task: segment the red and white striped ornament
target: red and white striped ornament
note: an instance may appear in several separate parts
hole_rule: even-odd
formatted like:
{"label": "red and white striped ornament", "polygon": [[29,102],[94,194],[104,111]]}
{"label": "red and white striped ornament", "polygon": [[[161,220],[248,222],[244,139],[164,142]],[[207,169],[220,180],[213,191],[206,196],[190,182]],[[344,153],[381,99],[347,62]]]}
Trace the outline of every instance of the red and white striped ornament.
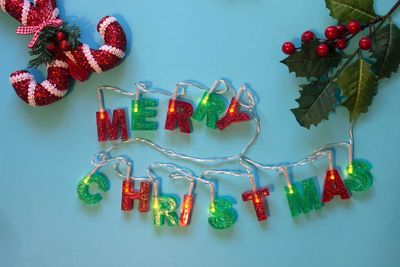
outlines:
{"label": "red and white striped ornament", "polygon": [[[96,50],[91,48],[85,44],[80,44],[73,50],[56,53],[52,62],[47,65],[47,79],[39,84],[29,71],[20,70],[11,74],[10,81],[18,96],[24,101],[32,106],[41,106],[48,105],[62,98],[67,94],[71,77],[81,81],[86,80],[89,74],[93,72],[100,73],[113,68],[118,65],[125,55],[126,45],[126,36],[122,27],[114,17],[108,16],[104,16],[97,25],[97,29],[105,44]],[[32,3],[27,0],[0,0],[0,6],[1,10],[8,13],[23,25],[17,29],[17,34],[35,34],[30,44],[32,46],[41,30],[45,27],[60,24],[56,0],[37,0]],[[83,75],[76,75],[77,68],[85,74]]]}

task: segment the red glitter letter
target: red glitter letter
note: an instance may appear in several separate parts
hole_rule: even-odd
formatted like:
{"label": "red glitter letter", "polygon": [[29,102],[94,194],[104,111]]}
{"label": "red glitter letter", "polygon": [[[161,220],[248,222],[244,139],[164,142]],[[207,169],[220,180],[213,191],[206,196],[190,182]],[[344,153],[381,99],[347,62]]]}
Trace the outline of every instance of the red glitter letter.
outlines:
{"label": "red glitter letter", "polygon": [[269,194],[269,188],[265,187],[255,191],[252,190],[247,192],[243,192],[242,197],[243,201],[247,201],[252,200],[258,220],[261,221],[267,220],[267,214],[263,197],[267,197]]}
{"label": "red glitter letter", "polygon": [[322,202],[326,203],[330,201],[335,195],[340,195],[342,200],[343,199],[350,199],[350,196],[337,170],[333,169],[334,170],[329,170],[326,172],[325,181],[322,197]]}
{"label": "red glitter letter", "polygon": [[134,200],[139,200],[139,206],[138,210],[141,212],[148,212],[149,210],[149,205],[151,189],[151,183],[149,182],[141,182],[140,185],[140,191],[135,191],[133,186],[134,186],[132,178],[128,180],[124,180],[123,182],[122,189],[122,194],[121,209],[124,211],[129,211],[133,209],[134,205]]}
{"label": "red glitter letter", "polygon": [[191,132],[191,128],[190,117],[191,117],[193,113],[193,109],[192,105],[186,102],[170,99],[169,104],[168,111],[166,120],[165,129],[169,130],[173,130],[177,128],[178,125],[182,133],[189,133]]}
{"label": "red glitter letter", "polygon": [[107,111],[100,111],[96,113],[97,128],[98,134],[98,142],[104,142],[108,140],[113,141],[117,140],[120,134],[123,141],[129,139],[127,127],[126,115],[124,109],[118,109],[113,111],[113,115],[112,124],[110,121],[109,115]]}
{"label": "red glitter letter", "polygon": [[187,227],[190,223],[191,215],[193,207],[194,199],[193,195],[190,195],[186,194],[184,196],[182,208],[179,221],[179,225],[182,227]]}
{"label": "red glitter letter", "polygon": [[225,116],[220,119],[217,123],[217,127],[222,131],[233,123],[238,122],[248,121],[252,119],[251,118],[246,112],[239,112],[240,106],[239,102],[234,98],[233,97],[229,106],[228,111]]}

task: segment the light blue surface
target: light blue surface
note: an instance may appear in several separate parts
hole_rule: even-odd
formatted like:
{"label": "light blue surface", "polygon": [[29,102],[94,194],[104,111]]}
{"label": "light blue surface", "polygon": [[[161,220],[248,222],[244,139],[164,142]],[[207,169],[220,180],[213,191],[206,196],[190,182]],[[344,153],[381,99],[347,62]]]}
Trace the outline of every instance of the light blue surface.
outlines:
{"label": "light blue surface", "polygon": [[[97,109],[96,86],[108,84],[130,89],[135,81],[151,81],[157,87],[172,90],[176,82],[187,79],[198,81],[210,86],[216,78],[229,78],[235,87],[247,81],[259,97],[259,108],[263,130],[256,147],[251,150],[251,157],[263,162],[292,161],[301,158],[322,144],[346,140],[348,134],[347,111],[341,108],[319,127],[306,130],[298,125],[289,109],[296,106],[299,80],[288,74],[286,67],[278,62],[284,57],[279,50],[282,42],[295,37],[311,27],[320,32],[332,22],[323,1],[212,0],[152,1],[86,1],[61,1],[61,16],[67,20],[75,20],[82,27],[85,41],[94,46],[101,41],[94,28],[101,17],[110,13],[121,20],[129,39],[129,57],[116,69],[101,75],[93,75],[86,84],[76,83],[70,95],[63,100],[49,107],[33,109],[18,99],[8,82],[9,73],[25,67],[29,59],[26,45],[29,38],[14,35],[17,23],[4,13],[0,13],[0,104],[1,108],[0,155],[1,176],[0,183],[0,266],[239,266],[318,266],[333,267],[342,266],[385,267],[398,266],[400,212],[397,206],[399,186],[398,166],[400,145],[399,104],[399,74],[389,81],[384,81],[368,114],[361,117],[356,128],[356,158],[364,158],[373,163],[374,186],[370,192],[355,195],[350,202],[334,201],[318,212],[292,220],[284,194],[284,180],[273,173],[261,173],[261,185],[271,185],[271,194],[268,200],[271,218],[265,223],[257,223],[251,203],[242,203],[240,194],[250,188],[249,182],[241,178],[221,177],[218,194],[235,198],[239,219],[231,231],[216,232],[207,224],[208,192],[204,186],[197,185],[197,198],[191,226],[187,229],[153,228],[150,214],[142,215],[136,210],[126,217],[120,210],[120,181],[109,169],[105,172],[111,180],[111,188],[98,208],[87,208],[76,198],[76,184],[91,170],[90,159],[95,152],[101,149],[96,140],[95,113]],[[194,123],[194,133],[188,137],[162,130],[167,99],[160,97],[159,121],[160,129],[154,134],[139,134],[182,152],[206,156],[233,154],[239,150],[253,132],[251,124],[237,126],[221,134],[205,128],[205,123]],[[154,161],[171,161],[146,147],[132,145],[120,151],[135,158],[135,175],[143,176],[147,165]],[[314,166],[294,170],[296,180],[318,175],[320,186],[327,163],[323,160]],[[163,179],[163,192],[183,196],[187,189],[187,183]],[[123,97],[106,95],[106,104],[109,109],[130,107],[130,100]],[[394,1],[378,0],[377,13],[384,14]],[[338,165],[344,169],[346,152],[338,150]],[[202,92],[195,92],[189,98],[196,103]],[[203,168],[182,163],[197,172]],[[239,166],[226,165],[222,168],[235,168]],[[400,22],[400,13],[395,20]]]}

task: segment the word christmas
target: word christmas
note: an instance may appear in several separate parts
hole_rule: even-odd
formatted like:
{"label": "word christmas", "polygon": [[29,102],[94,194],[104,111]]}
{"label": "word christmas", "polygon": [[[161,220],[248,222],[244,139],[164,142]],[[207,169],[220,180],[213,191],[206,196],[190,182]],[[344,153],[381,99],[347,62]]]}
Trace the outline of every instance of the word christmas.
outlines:
{"label": "word christmas", "polygon": [[[165,130],[174,130],[178,128],[183,133],[190,134],[192,130],[191,123],[191,119],[202,121],[206,118],[206,125],[213,129],[218,129],[222,131],[234,123],[249,121],[251,120],[250,115],[244,111],[241,111],[241,104],[239,100],[243,91],[239,91],[236,97],[232,97],[229,105],[227,108],[225,99],[221,94],[225,92],[215,92],[220,81],[217,81],[209,91],[205,92],[195,110],[191,104],[185,101],[177,99],[178,90],[182,87],[178,85],[176,90],[169,102],[165,124]],[[101,106],[99,111],[96,113],[96,117],[98,137],[98,142],[114,141],[120,138],[123,140],[129,139],[127,116],[124,109],[118,109],[114,110],[112,116]],[[155,99],[140,97],[141,90],[147,91],[143,84],[137,84],[136,99],[132,101],[132,117],[131,130],[146,130],[148,131],[157,130],[158,126],[157,122],[148,120],[157,116],[157,110],[155,109],[158,105],[158,101]],[[225,114],[220,118],[221,113]],[[101,93],[101,89],[97,92]]]}
{"label": "word christmas", "polygon": [[[121,194],[121,209],[126,212],[134,210],[134,202],[138,201],[138,211],[147,213],[151,210],[154,225],[159,226],[165,225],[187,227],[190,223],[195,201],[194,188],[198,182],[210,188],[209,223],[214,229],[227,229],[235,223],[237,215],[230,200],[216,196],[214,183],[211,176],[222,175],[249,178],[251,190],[244,192],[241,197],[244,202],[249,202],[254,208],[258,221],[267,221],[267,199],[270,194],[268,187],[258,187],[254,177],[259,169],[278,172],[284,175],[286,181],[285,192],[292,217],[322,208],[324,204],[330,202],[336,195],[345,200],[350,199],[352,193],[368,190],[372,185],[371,165],[365,161],[353,159],[353,132],[350,128],[350,142],[333,143],[317,149],[305,158],[295,162],[286,164],[266,164],[260,163],[246,156],[249,148],[255,144],[261,130],[260,121],[257,116],[255,98],[243,84],[238,93],[225,81],[217,80],[209,91],[200,84],[184,82],[179,83],[174,93],[149,88],[142,84],[137,84],[137,92],[130,92],[109,86],[104,86],[97,90],[100,110],[97,114],[99,141],[116,140],[110,148],[95,155],[92,161],[94,169],[79,182],[77,190],[79,198],[85,203],[91,205],[99,203],[102,199],[101,193],[107,192],[110,187],[109,179],[99,172],[100,168],[112,164],[116,174],[123,178]],[[169,105],[165,128],[171,130],[178,128],[185,133],[190,133],[190,118],[201,120],[205,118],[209,127],[223,129],[235,122],[252,120],[256,125],[254,136],[239,154],[231,156],[203,158],[181,154],[170,149],[164,148],[150,140],[139,137],[128,139],[126,117],[123,110],[114,110],[112,122],[104,108],[102,90],[104,89],[129,96],[137,96],[132,105],[132,129],[153,130],[157,128],[157,123],[146,119],[155,117],[156,113],[152,108],[157,106],[157,101],[140,97],[140,92],[149,92],[172,96]],[[126,156],[111,157],[111,152],[121,145],[137,142],[142,143],[171,158],[199,164],[220,164],[237,161],[245,171],[237,170],[208,170],[196,175],[184,168],[171,163],[153,163],[147,168],[146,177],[139,178],[131,176],[133,160]],[[289,176],[289,169],[310,164],[324,157],[328,158],[328,167],[323,181],[322,191],[318,187],[319,183],[313,177],[295,184]],[[173,197],[160,194],[159,183],[162,178],[155,174],[155,168],[161,168],[169,172],[169,177],[173,179],[184,179],[190,182],[188,193],[184,195],[179,211],[178,201]],[[189,86],[207,90],[195,111],[189,103],[177,99],[178,92],[185,92]],[[333,150],[345,146],[348,150],[349,162],[345,172],[347,178],[343,180],[333,163]],[[233,97],[225,115],[221,118],[218,117],[226,108],[221,94],[232,92]],[[127,167],[126,173],[119,169],[121,163]],[[244,92],[248,100],[241,102],[240,97]],[[140,187],[135,189],[133,181],[140,181]],[[225,84],[225,89],[217,90],[219,83]],[[241,107],[247,111],[240,111]],[[122,140],[118,140],[119,134]]]}
{"label": "word christmas", "polygon": [[[291,214],[294,217],[307,213],[314,209],[317,210],[322,208],[324,203],[330,202],[336,195],[345,200],[350,199],[351,192],[357,192],[364,191],[370,188],[372,184],[371,165],[363,161],[357,160],[347,167],[346,172],[348,177],[344,182],[336,169],[330,169],[326,172],[322,194],[322,197],[319,196],[317,185],[313,178],[304,180],[299,184],[289,184],[285,186],[285,190]],[[177,201],[174,197],[158,195],[158,181],[154,180],[150,175],[148,178],[136,178],[130,177],[122,181],[121,198],[121,210],[127,212],[134,210],[134,202],[138,201],[138,208],[139,212],[145,213],[149,212],[151,206],[153,222],[157,226],[161,226],[166,223],[170,226],[176,226],[187,227],[190,223],[195,198],[192,191],[184,195],[180,211],[179,213]],[[233,203],[227,199],[223,198],[216,198],[212,195],[212,200],[209,206],[209,215],[208,222],[214,229],[226,229],[232,226],[236,220],[236,212],[233,208]],[[106,176],[96,171],[82,179],[77,187],[78,197],[85,203],[90,205],[98,203],[102,200],[102,196],[98,192],[90,193],[97,185],[97,191],[106,192],[110,189],[110,183]],[[266,221],[268,217],[266,207],[267,198],[270,193],[267,187],[255,188],[242,194],[242,200],[245,202],[251,202],[254,208],[258,221]],[[141,180],[139,189],[134,189],[134,180]],[[153,196],[153,200],[151,205],[151,201],[152,181],[156,191]],[[174,171],[180,171],[177,166]],[[198,178],[193,177],[193,181]]]}

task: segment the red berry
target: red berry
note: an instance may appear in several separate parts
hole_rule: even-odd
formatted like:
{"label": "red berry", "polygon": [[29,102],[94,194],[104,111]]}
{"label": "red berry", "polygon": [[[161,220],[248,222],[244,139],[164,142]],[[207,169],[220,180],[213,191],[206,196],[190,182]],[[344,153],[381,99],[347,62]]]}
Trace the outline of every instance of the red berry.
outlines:
{"label": "red berry", "polygon": [[56,45],[53,43],[51,43],[47,45],[46,48],[50,53],[55,53],[57,49]]}
{"label": "red berry", "polygon": [[56,37],[59,42],[60,42],[66,39],[66,36],[64,32],[60,31],[56,33]]}
{"label": "red berry", "polygon": [[282,46],[282,50],[284,54],[290,55],[294,53],[296,49],[293,43],[291,42],[285,42]]}
{"label": "red berry", "polygon": [[307,31],[303,33],[301,37],[302,42],[307,43],[308,43],[315,38],[315,36],[313,32],[311,31]]}
{"label": "red berry", "polygon": [[347,32],[347,28],[343,25],[341,24],[337,26],[336,27],[338,31],[340,36],[344,36]]}
{"label": "red berry", "polygon": [[345,38],[340,38],[342,39],[338,39],[335,44],[336,48],[340,49],[341,50],[345,49],[347,46],[347,42]]}
{"label": "red berry", "polygon": [[359,44],[360,49],[365,50],[369,50],[371,48],[372,44],[372,42],[370,38],[368,37],[364,37],[360,39]]}
{"label": "red berry", "polygon": [[316,52],[319,57],[324,57],[328,56],[330,50],[329,49],[328,45],[325,44],[321,44],[317,46],[316,51]]}
{"label": "red berry", "polygon": [[350,21],[347,26],[347,30],[352,34],[353,34],[353,35],[358,33],[359,31],[360,33],[361,27],[361,26],[359,22],[354,20],[352,21]]}
{"label": "red berry", "polygon": [[325,36],[326,36],[328,40],[333,40],[337,38],[339,34],[339,32],[337,28],[338,27],[332,26],[328,26],[330,27],[326,28],[325,32]]}
{"label": "red berry", "polygon": [[66,51],[70,50],[70,46],[68,41],[66,40],[64,40],[59,43],[59,47],[62,51]]}

